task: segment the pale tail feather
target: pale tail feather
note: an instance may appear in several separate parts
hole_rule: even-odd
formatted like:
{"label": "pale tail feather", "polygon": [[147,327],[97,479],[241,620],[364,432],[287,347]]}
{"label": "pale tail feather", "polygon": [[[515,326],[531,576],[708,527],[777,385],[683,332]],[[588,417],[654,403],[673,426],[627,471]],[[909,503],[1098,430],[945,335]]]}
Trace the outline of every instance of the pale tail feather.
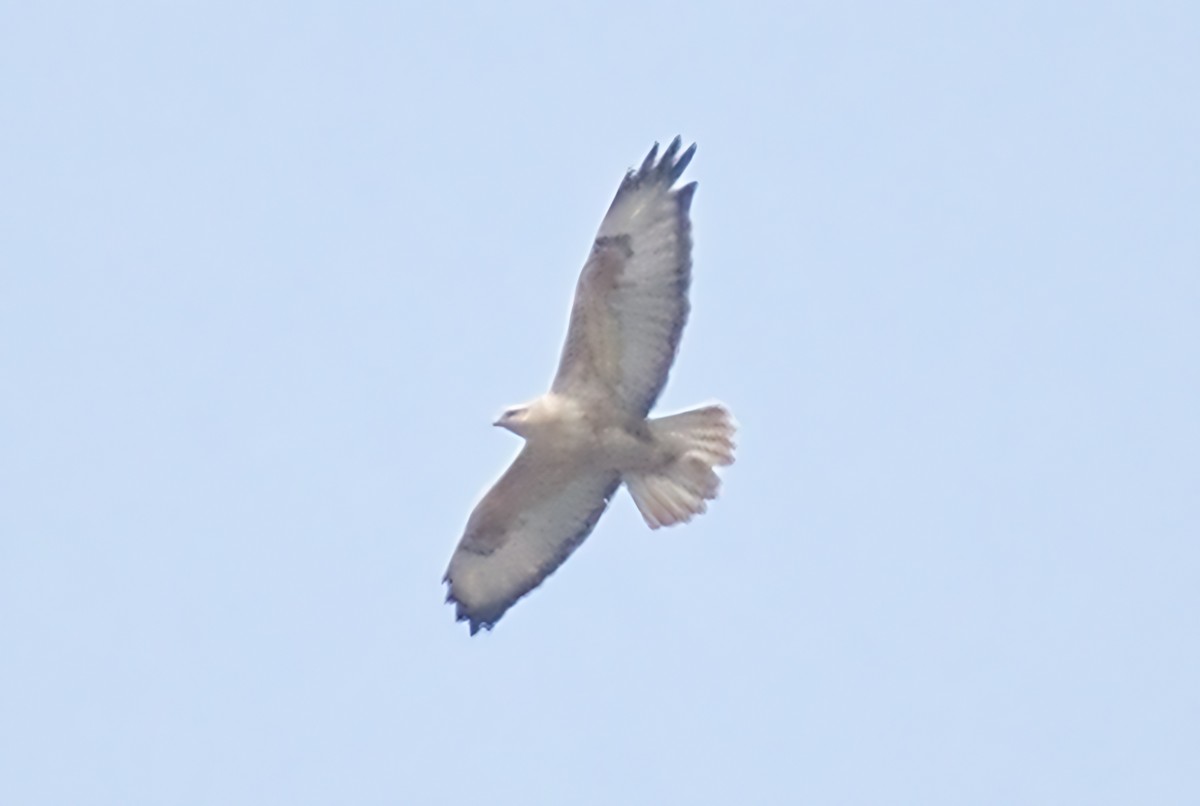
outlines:
{"label": "pale tail feather", "polygon": [[678,457],[665,466],[651,471],[624,474],[624,480],[639,510],[649,527],[657,528],[687,521],[706,510],[706,501],[716,498],[721,483],[713,467],[732,464],[734,460],[733,438],[736,428],[729,413],[721,406],[713,405],[690,411],[650,420],[648,424],[654,440],[664,442],[675,449]]}

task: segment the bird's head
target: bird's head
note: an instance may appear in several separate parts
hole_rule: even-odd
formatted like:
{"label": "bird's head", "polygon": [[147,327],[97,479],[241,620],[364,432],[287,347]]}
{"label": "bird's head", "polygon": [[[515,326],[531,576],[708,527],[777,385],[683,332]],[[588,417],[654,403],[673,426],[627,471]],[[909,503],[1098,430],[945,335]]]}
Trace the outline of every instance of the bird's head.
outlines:
{"label": "bird's head", "polygon": [[505,428],[522,437],[526,437],[530,419],[531,406],[527,404],[511,407],[504,411],[493,425]]}

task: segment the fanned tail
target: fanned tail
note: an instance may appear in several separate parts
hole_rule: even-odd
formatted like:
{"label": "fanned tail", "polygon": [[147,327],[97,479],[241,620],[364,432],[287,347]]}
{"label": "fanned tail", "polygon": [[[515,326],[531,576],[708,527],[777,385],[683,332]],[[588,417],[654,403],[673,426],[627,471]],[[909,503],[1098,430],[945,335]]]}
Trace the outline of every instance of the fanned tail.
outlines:
{"label": "fanned tail", "polygon": [[718,465],[731,465],[734,460],[734,435],[736,428],[728,411],[719,405],[712,405],[677,414],[653,419],[648,422],[652,436],[672,449],[676,457],[664,466],[648,471],[625,473],[624,480],[636,505],[648,525],[654,529],[687,521],[706,510],[706,500],[716,499],[721,481],[713,468]]}

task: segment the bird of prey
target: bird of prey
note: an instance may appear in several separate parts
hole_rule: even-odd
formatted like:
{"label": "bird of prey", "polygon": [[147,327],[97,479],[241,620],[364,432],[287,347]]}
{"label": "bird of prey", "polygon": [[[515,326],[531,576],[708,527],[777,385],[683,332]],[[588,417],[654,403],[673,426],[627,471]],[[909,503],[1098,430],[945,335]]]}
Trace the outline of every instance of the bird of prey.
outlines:
{"label": "bird of prey", "polygon": [[476,506],[446,570],[447,601],[455,604],[457,620],[468,622],[471,634],[492,626],[519,599],[553,573],[588,536],[622,482],[650,529],[688,521],[717,496],[719,481],[714,466],[732,464],[734,425],[728,410],[716,404],[664,417],[647,417],[666,382],[689,311],[691,244],[689,212],[697,183],[674,187],[695,154],[695,144],[683,151],[677,136],[659,157],[657,142],[637,170],[626,173],[604,218],[578,281],[565,344],[549,393],[505,411],[495,423],[524,438],[525,444],[513,463]]}

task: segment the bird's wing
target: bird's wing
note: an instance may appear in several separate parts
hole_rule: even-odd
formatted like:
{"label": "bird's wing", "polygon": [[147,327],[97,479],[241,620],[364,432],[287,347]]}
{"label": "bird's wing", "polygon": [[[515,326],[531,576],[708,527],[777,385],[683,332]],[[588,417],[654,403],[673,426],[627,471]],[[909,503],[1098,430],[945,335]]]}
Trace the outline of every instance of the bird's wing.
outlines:
{"label": "bird's wing", "polygon": [[482,627],[490,628],[506,610],[558,568],[591,532],[620,482],[618,473],[592,470],[586,462],[536,452],[527,445],[504,474],[478,504],[453,555],[444,579],[449,585],[447,600],[457,604],[457,619],[468,621],[472,635]]}
{"label": "bird's wing", "polygon": [[599,230],[590,255],[579,278],[566,341],[552,391],[601,401],[637,416],[646,416],[664,387],[689,311],[687,295],[690,282],[691,248],[689,209],[697,184],[693,182],[673,191],[673,187],[694,155],[695,145],[680,153],[681,141],[677,136],[657,160],[657,143],[636,172],[630,171],[621,184]]}

